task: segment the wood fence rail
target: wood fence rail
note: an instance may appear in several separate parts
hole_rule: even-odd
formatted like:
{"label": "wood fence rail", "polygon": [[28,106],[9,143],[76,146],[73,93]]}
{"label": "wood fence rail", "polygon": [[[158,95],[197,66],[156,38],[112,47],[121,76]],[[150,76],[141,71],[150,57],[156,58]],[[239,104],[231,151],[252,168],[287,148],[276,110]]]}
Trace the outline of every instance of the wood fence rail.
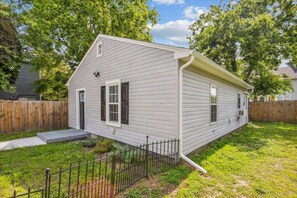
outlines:
{"label": "wood fence rail", "polygon": [[68,128],[68,105],[66,101],[12,101],[0,100],[0,134],[27,131],[43,130],[64,128]]}
{"label": "wood fence rail", "polygon": [[249,105],[249,116],[250,120],[257,121],[277,122],[296,123],[297,123],[297,100],[293,100],[295,101],[279,101],[259,102],[250,102]]}

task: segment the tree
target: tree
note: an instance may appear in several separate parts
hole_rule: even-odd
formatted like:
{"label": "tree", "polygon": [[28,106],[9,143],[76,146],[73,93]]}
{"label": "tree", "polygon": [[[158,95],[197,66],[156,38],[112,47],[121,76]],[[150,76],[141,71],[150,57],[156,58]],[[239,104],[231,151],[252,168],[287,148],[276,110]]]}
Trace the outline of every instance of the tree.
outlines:
{"label": "tree", "polygon": [[242,79],[254,86],[253,96],[263,96],[280,94],[291,90],[291,81],[285,76],[277,76],[274,72],[279,66],[283,60],[287,59],[296,65],[296,45],[297,47],[296,22],[297,6],[293,0],[241,0],[235,4],[232,0],[225,6],[220,5],[211,7],[209,12],[201,15],[199,18],[189,29],[193,32],[193,36],[189,38],[191,48],[200,52]]}
{"label": "tree", "polygon": [[0,91],[7,91],[12,92],[16,89],[14,85],[18,76],[21,65],[21,47],[20,43],[18,39],[18,34],[11,19],[11,15],[9,7],[2,2],[0,2]]}
{"label": "tree", "polygon": [[[69,76],[82,58],[98,34],[100,33],[146,41],[151,41],[150,29],[147,27],[148,23],[155,24],[158,16],[157,11],[149,8],[147,4],[147,0],[136,0],[132,1],[124,0],[114,0],[110,1],[102,0],[66,0],[62,1],[48,0],[25,0],[18,2],[16,9],[19,14],[17,18],[24,33],[22,39],[24,46],[27,50],[36,69],[42,71],[44,78],[37,82],[38,91],[47,95],[46,99],[53,99],[47,90],[52,89],[52,84],[47,83],[50,77],[53,84],[55,78],[51,78],[52,70],[66,65],[71,68],[67,73],[63,70],[64,75],[58,78],[64,82]],[[66,87],[61,84],[60,90],[65,94]],[[67,97],[67,94],[59,96],[63,98]],[[42,86],[38,86],[39,82]]]}

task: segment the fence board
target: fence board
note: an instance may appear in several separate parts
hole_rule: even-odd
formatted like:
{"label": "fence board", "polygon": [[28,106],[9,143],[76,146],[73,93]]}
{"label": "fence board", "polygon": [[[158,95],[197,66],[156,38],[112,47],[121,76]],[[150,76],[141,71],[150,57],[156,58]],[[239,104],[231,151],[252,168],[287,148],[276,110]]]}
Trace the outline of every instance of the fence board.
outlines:
{"label": "fence board", "polygon": [[66,101],[16,101],[0,100],[0,134],[26,131],[43,130],[63,128],[68,128],[68,105]]}
{"label": "fence board", "polygon": [[293,100],[295,101],[279,101],[259,102],[250,102],[249,105],[249,116],[250,120],[257,121],[276,122],[297,123],[297,100]]}

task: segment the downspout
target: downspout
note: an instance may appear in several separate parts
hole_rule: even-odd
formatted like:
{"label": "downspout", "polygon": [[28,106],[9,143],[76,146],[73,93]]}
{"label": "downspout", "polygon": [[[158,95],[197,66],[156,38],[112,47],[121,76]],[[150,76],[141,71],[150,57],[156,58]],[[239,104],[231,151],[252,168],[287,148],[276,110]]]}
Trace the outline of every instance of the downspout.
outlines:
{"label": "downspout", "polygon": [[200,171],[204,174],[208,172],[204,169],[204,168],[200,166],[183,154],[183,115],[182,117],[183,109],[183,70],[187,67],[192,64],[195,59],[195,56],[191,55],[191,57],[189,61],[180,67],[179,72],[179,137],[180,143],[179,150],[180,155],[179,157],[185,160],[185,161],[196,169]]}

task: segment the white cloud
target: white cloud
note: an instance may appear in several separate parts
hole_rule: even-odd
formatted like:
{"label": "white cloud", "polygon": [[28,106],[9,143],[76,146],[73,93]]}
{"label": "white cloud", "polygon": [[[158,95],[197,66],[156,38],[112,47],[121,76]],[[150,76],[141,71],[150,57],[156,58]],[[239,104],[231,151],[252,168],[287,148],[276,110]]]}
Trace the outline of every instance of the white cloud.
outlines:
{"label": "white cloud", "polygon": [[[157,24],[153,27],[149,26],[151,28],[151,32],[154,38],[154,41],[157,42],[166,43],[164,44],[179,46],[188,47],[188,41],[187,36],[191,36],[191,31],[189,30],[189,26],[193,24],[193,23],[201,14],[206,12],[208,11],[207,9],[203,7],[189,6],[190,7],[186,7],[183,11],[184,16],[183,19],[180,19],[175,21],[171,21],[161,24]],[[164,2],[162,3],[169,2],[178,2],[178,0],[154,0],[152,1],[159,2]]]}
{"label": "white cloud", "polygon": [[187,47],[188,43],[187,36],[191,34],[191,32],[188,28],[194,21],[186,19],[181,19],[183,20],[170,21],[166,23],[162,24],[156,24],[155,26],[151,27],[151,32],[155,40],[165,40],[166,45],[167,44],[181,46]]}
{"label": "white cloud", "polygon": [[183,12],[185,17],[189,19],[196,19],[202,14],[207,12],[208,10],[206,8],[197,6],[198,7],[192,6],[188,6],[190,7],[186,7]]}
{"label": "white cloud", "polygon": [[155,2],[159,4],[168,4],[166,5],[175,4],[184,4],[185,2],[185,0],[153,0],[153,2]]}

